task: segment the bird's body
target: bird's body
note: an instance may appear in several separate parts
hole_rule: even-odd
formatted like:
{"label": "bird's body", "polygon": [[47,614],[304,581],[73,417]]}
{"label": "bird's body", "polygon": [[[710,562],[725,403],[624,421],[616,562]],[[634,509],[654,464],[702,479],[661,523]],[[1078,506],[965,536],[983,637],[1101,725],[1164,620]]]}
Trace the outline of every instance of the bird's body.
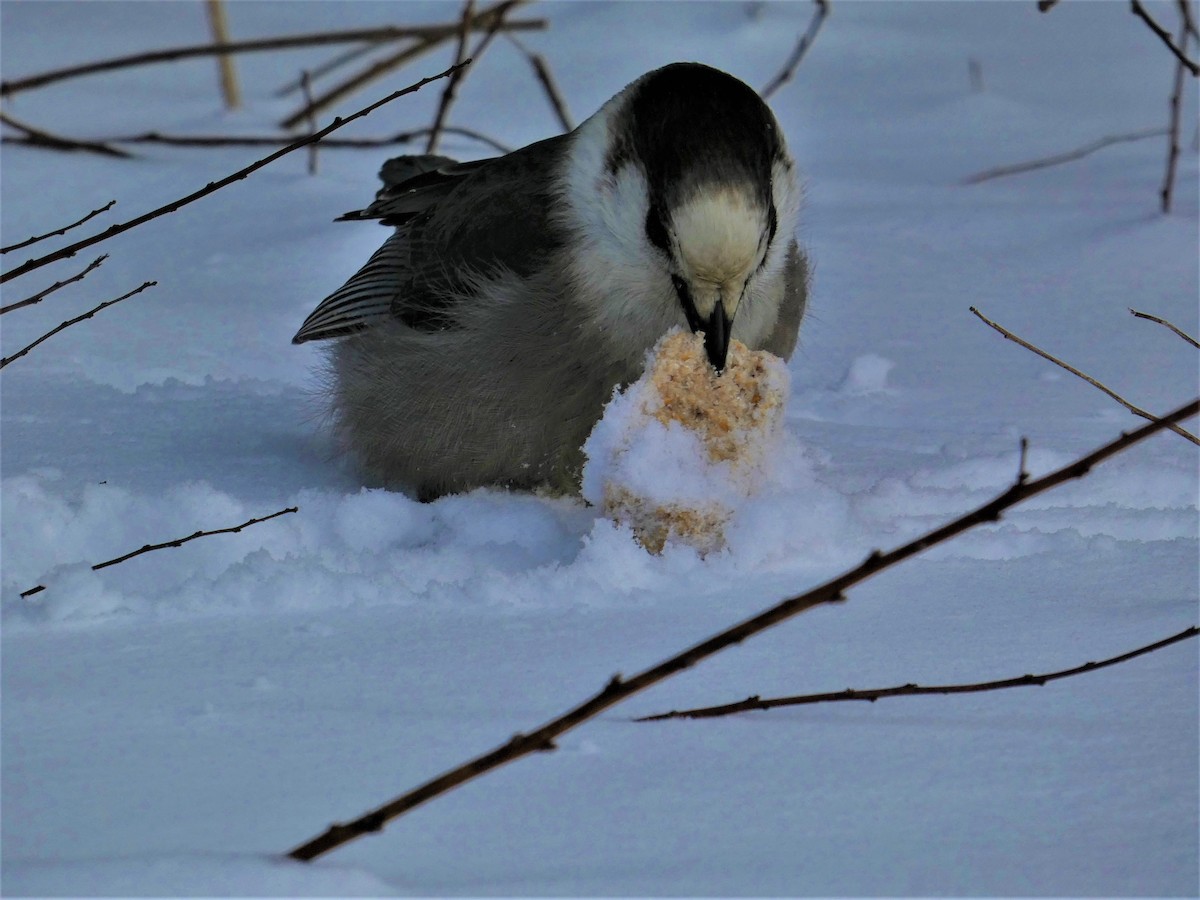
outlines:
{"label": "bird's body", "polygon": [[397,229],[363,269],[315,310],[293,340],[339,337],[331,353],[331,402],[337,430],[360,464],[377,481],[428,498],[485,485],[576,491],[583,445],[615,387],[640,376],[647,349],[676,325],[703,331],[713,364],[722,367],[730,338],[790,358],[805,305],[808,267],[791,234],[800,202],[791,160],[771,113],[752,90],[724,73],[694,64],[676,64],[641,77],[575,130],[498,158],[460,165],[441,157],[403,157],[384,165],[385,186],[369,208],[346,218],[377,218]]}

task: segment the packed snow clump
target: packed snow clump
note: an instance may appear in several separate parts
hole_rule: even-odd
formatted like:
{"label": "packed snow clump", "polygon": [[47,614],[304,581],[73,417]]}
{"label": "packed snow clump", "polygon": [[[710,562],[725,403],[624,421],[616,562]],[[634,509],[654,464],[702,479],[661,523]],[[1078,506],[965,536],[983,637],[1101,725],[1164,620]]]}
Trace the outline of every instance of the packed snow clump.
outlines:
{"label": "packed snow clump", "polygon": [[723,547],[724,529],[741,502],[756,492],[766,478],[767,466],[780,435],[789,382],[784,361],[764,351],[751,351],[742,343],[733,341],[724,372],[718,373],[707,361],[701,336],[677,329],[664,336],[649,353],[645,373],[637,382],[616,393],[585,444],[586,463],[583,474],[582,495],[615,521],[629,525],[645,549],[658,554],[670,538],[706,553]]}

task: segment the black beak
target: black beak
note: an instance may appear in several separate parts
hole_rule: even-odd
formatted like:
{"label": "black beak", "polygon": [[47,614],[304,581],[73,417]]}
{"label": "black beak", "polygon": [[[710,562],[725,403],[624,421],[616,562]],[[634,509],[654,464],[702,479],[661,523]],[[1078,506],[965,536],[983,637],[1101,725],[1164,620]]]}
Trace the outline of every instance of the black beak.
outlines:
{"label": "black beak", "polygon": [[709,361],[718,372],[723,371],[726,363],[730,339],[731,321],[727,314],[723,302],[718,302],[715,306],[712,314],[703,325],[705,350]]}

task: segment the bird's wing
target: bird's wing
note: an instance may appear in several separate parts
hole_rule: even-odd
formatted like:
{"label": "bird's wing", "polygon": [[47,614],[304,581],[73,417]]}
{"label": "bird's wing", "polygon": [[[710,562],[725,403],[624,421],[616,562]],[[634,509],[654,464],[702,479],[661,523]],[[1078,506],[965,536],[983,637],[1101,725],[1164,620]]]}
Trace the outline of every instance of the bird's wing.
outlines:
{"label": "bird's wing", "polygon": [[471,299],[477,278],[502,269],[528,276],[563,240],[550,219],[567,135],[534,144],[503,157],[461,164],[437,157],[404,157],[384,165],[385,186],[368,209],[342,217],[356,219],[377,218],[396,227],[396,232],[346,284],[321,302],[293,338],[293,343],[347,335],[391,315],[417,330],[439,330],[455,327],[454,307]]}

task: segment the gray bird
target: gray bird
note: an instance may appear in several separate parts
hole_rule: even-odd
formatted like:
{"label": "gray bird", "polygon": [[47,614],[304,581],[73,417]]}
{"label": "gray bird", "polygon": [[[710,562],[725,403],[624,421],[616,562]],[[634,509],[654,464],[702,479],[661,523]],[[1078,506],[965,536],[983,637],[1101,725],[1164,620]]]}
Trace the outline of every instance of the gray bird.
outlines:
{"label": "gray bird", "polygon": [[577,492],[583,444],[615,389],[640,377],[647,349],[675,325],[703,333],[707,357],[721,371],[731,338],[789,359],[794,348],[807,296],[808,264],[793,236],[800,199],[794,165],[775,117],[754,90],[724,72],[695,63],[677,63],[648,73],[630,84],[576,129],[497,158],[463,163],[432,155],[389,160],[380,172],[384,185],[371,205],[342,219],[377,219],[396,230],[360,271],[313,310],[292,342],[337,338],[330,355],[330,401],[336,433],[372,480],[428,499],[485,485]]}

